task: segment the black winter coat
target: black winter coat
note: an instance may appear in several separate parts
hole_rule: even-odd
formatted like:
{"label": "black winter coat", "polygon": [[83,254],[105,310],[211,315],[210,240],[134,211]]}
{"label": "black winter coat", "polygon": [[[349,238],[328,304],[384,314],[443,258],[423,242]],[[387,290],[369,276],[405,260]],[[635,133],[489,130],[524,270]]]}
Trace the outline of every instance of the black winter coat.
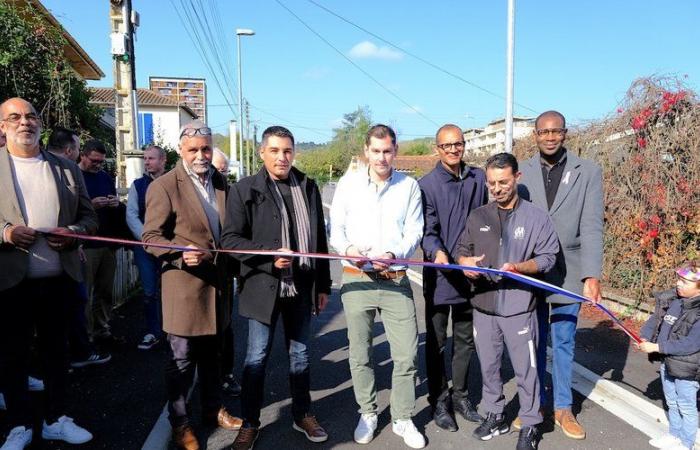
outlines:
{"label": "black winter coat", "polygon": [[[264,166],[257,174],[244,178],[231,186],[227,203],[225,220],[222,233],[221,242],[223,248],[241,250],[275,250],[281,247],[281,220],[280,213],[267,183],[268,174]],[[272,256],[236,255],[232,256],[240,261],[240,278],[239,315],[270,325],[272,315],[279,292],[279,270],[274,267]],[[315,182],[297,169],[292,168],[306,196],[310,216],[309,221],[311,226],[309,248],[309,252],[327,253],[328,249],[323,210],[320,192]],[[313,282],[311,302],[315,300],[318,293],[330,293],[331,282],[328,259],[312,259]]]}

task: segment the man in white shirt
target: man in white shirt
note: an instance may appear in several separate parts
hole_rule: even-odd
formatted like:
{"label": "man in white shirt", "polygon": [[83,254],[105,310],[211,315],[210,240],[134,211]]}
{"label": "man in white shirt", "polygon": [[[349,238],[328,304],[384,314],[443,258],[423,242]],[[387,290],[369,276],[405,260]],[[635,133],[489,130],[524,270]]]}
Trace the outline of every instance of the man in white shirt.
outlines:
{"label": "man in white shirt", "polygon": [[[162,328],[160,292],[160,263],[155,256],[148,253],[141,247],[133,247],[134,259],[138,269],[143,291],[143,302],[146,327],[146,333],[137,348],[143,350],[149,350],[159,343],[162,332]],[[144,150],[144,174],[141,178],[134,180],[129,190],[128,196],[126,216],[127,225],[135,239],[140,241],[146,212],[145,203],[147,189],[151,182],[165,172],[166,154],[164,149],[155,145],[151,145]]]}
{"label": "man in white shirt", "polygon": [[357,443],[366,444],[372,440],[377,426],[377,404],[372,352],[372,328],[376,314],[380,312],[390,346],[393,363],[391,403],[392,428],[412,449],[425,447],[425,439],[414,425],[411,418],[415,405],[415,378],[417,370],[417,332],[416,311],[405,265],[387,264],[385,260],[409,258],[417,248],[423,233],[423,218],[420,188],[415,180],[394,170],[392,164],[398,149],[395,132],[388,126],[379,124],[370,128],[366,136],[364,152],[368,162],[368,169],[359,173],[348,173],[339,181],[331,209],[331,244],[338,253],[368,259],[344,267],[341,297],[347,322],[349,345],[349,361],[355,396],[361,415],[353,437]]}

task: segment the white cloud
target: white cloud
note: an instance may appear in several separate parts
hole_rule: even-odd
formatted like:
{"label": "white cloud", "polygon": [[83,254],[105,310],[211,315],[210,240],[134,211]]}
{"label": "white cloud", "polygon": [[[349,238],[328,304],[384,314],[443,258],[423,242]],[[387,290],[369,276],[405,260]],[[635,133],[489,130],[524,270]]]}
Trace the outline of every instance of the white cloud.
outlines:
{"label": "white cloud", "polygon": [[327,77],[331,72],[330,68],[324,67],[315,66],[310,68],[302,74],[303,79],[319,80]]}
{"label": "white cloud", "polygon": [[395,61],[403,59],[403,53],[386,46],[379,47],[375,44],[369,41],[362,41],[351,48],[349,52],[348,51],[349,56],[358,59],[377,59]]}

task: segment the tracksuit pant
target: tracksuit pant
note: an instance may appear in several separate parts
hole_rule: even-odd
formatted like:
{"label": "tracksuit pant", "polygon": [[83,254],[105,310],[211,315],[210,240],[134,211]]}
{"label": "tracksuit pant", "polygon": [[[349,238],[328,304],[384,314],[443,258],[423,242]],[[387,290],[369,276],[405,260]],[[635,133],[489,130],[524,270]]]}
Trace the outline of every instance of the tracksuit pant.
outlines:
{"label": "tracksuit pant", "polygon": [[536,352],[538,331],[536,311],[508,317],[490,315],[474,310],[474,338],[477,352],[481,365],[483,384],[481,405],[487,413],[502,414],[505,406],[505,400],[501,375],[501,364],[504,346],[508,351],[518,387],[518,392],[520,408],[519,415],[524,426],[533,426],[543,422],[539,412],[540,404],[540,381],[538,377]]}

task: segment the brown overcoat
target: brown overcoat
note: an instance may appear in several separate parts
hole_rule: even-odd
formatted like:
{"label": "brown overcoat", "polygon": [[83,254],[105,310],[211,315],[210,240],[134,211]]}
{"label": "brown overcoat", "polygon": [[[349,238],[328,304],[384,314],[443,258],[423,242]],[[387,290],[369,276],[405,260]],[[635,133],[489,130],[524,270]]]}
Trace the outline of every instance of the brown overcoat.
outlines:
{"label": "brown overcoat", "polygon": [[[147,247],[148,252],[158,257],[162,262],[162,288],[163,330],[170,334],[187,337],[194,336],[213,335],[223,331],[230,322],[232,306],[230,259],[222,255],[215,254],[213,259],[194,267],[187,266],[182,259],[182,251]],[[208,220],[195,186],[179,160],[174,169],[158,178],[149,185],[146,196],[146,211],[142,238],[144,242],[185,246],[192,244],[198,248],[209,249],[217,248]],[[211,178],[216,194],[220,226],[224,219],[228,184],[222,175],[214,171]]]}

